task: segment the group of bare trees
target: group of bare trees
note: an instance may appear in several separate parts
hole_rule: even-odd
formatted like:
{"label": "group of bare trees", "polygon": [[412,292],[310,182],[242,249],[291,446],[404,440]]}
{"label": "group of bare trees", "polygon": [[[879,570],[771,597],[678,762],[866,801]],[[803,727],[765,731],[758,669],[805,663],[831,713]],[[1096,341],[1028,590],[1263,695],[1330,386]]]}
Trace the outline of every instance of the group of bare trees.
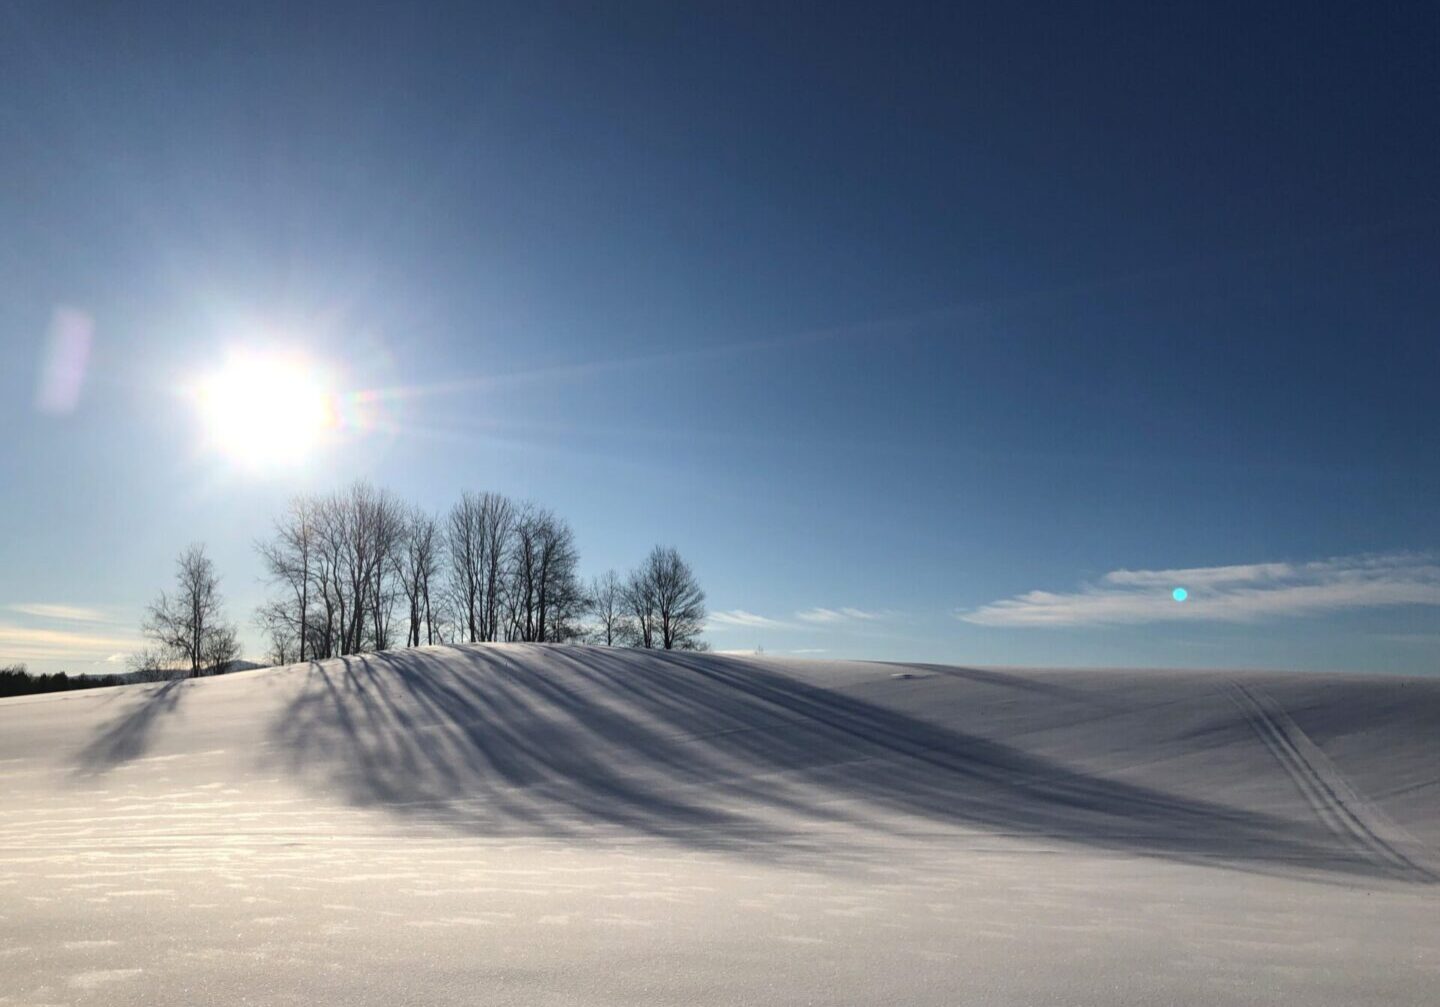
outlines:
{"label": "group of bare trees", "polygon": [[588,595],[588,607],[593,620],[590,636],[597,642],[650,648],[688,650],[705,649],[701,636],[706,616],[704,593],[690,567],[674,548],[656,546],[640,565],[623,580],[612,570],[593,580]]}
{"label": "group of bare trees", "polygon": [[578,576],[578,552],[570,525],[549,510],[495,493],[467,493],[444,515],[429,514],[363,482],[331,495],[295,499],[269,539],[257,545],[269,579],[279,592],[255,616],[269,643],[271,661],[282,664],[405,645],[499,641],[565,642],[579,640],[675,649],[699,647],[705,599],[691,571],[675,550],[658,548],[624,583],[612,571],[586,591]]}
{"label": "group of bare trees", "polygon": [[[432,515],[362,481],[339,492],[296,498],[257,550],[276,594],[255,612],[275,665],[403,646],[490,641],[563,642],[586,640],[607,645],[668,649],[703,649],[704,595],[690,567],[674,548],[657,547],[624,579],[611,570],[584,587],[578,575],[578,552],[570,525],[551,511],[495,493],[466,493],[445,515]],[[195,545],[179,556],[176,591],[162,594],[150,607],[143,628],[153,645],[131,661],[140,670],[180,669],[195,674],[226,667],[240,655],[236,628],[223,618],[217,575],[202,546]]]}
{"label": "group of bare trees", "polygon": [[[424,619],[426,597],[435,569],[434,558],[424,549],[426,519],[386,492],[362,482],[327,496],[297,498],[276,525],[273,537],[256,545],[271,583],[282,592],[258,610],[256,619],[270,643],[272,661],[287,663],[388,647],[396,643],[396,612],[402,598],[407,604],[407,641],[414,640]],[[433,553],[434,527],[429,532]]]}
{"label": "group of bare trees", "polygon": [[451,629],[446,638],[466,642],[518,641],[565,642],[581,636],[579,622],[586,603],[577,573],[578,555],[571,526],[552,512],[529,503],[517,503],[499,493],[465,493],[449,512],[444,523],[442,570]]}

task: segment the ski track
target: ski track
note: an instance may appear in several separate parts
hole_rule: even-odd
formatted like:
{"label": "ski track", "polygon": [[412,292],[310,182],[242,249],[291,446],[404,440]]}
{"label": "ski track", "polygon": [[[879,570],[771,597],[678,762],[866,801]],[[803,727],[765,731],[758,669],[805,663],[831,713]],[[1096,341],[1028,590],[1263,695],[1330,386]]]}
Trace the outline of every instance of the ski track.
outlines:
{"label": "ski track", "polygon": [[[1440,876],[1394,845],[1409,839],[1364,800],[1272,697],[1256,686],[1231,681],[1227,686],[1228,697],[1297,788],[1318,819],[1342,842],[1391,870],[1400,879],[1436,883]],[[1394,841],[1384,838],[1385,832],[1395,837]]]}

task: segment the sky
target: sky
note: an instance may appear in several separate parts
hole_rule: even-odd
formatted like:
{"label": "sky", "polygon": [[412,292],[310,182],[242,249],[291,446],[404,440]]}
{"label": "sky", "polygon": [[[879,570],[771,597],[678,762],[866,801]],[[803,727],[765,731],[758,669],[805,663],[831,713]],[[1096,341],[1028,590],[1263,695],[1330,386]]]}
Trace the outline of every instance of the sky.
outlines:
{"label": "sky", "polygon": [[[1440,129],[1440,18],[1433,4],[803,4],[125,5],[8,1],[0,12],[0,662],[76,672],[115,671],[138,645],[138,621],[188,543],[205,542],[251,657],[263,648],[250,616],[267,593],[254,547],[293,494],[330,491],[361,477],[438,512],[469,488],[536,500],[572,522],[585,575],[632,566],[657,541],[679,547],[708,591],[711,647],[768,654],[971,664],[1273,668],[1407,672],[1440,671]],[[335,405],[322,436],[307,437],[295,389],[323,388]]]}

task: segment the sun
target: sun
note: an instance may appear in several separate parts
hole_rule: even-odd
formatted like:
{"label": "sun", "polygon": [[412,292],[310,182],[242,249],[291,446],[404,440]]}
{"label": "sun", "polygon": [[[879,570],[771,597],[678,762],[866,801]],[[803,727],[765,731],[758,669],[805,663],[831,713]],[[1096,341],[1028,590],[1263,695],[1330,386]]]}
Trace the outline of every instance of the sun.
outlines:
{"label": "sun", "polygon": [[201,418],[207,447],[245,468],[257,469],[298,464],[309,457],[335,426],[334,399],[323,372],[309,359],[297,353],[284,351],[232,351],[221,366],[194,385],[194,396]]}

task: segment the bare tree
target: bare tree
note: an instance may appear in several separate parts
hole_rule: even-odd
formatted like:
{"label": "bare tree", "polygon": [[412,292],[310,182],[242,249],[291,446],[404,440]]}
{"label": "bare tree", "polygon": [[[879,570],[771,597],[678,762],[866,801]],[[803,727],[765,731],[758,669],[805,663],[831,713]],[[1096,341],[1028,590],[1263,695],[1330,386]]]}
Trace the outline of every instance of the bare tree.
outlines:
{"label": "bare tree", "polygon": [[367,572],[364,591],[370,614],[369,645],[374,650],[386,650],[394,642],[391,629],[394,606],[398,596],[393,574],[399,568],[398,557],[404,546],[407,527],[406,508],[391,494],[384,489],[370,492],[359,508],[359,522],[371,548],[371,560]]}
{"label": "bare tree", "polygon": [[267,603],[257,615],[257,620],[273,642],[282,637],[294,643],[285,650],[286,656],[302,662],[306,660],[311,614],[312,591],[317,585],[318,560],[316,518],[318,504],[307,498],[297,497],[291,503],[285,517],[276,522],[274,536],[270,542],[257,542],[256,548],[266,568],[270,581],[283,589],[286,595],[284,600]]}
{"label": "bare tree", "polygon": [[213,626],[203,644],[201,657],[202,667],[216,673],[224,672],[232,662],[238,659],[241,653],[236,627],[227,623],[221,623]]}
{"label": "bare tree", "polygon": [[432,593],[431,612],[431,630],[433,634],[433,644],[448,644],[461,642],[465,640],[464,626],[458,616],[447,591],[441,589]]}
{"label": "bare tree", "polygon": [[265,656],[268,663],[273,666],[281,666],[293,663],[297,660],[302,634],[298,629],[293,610],[286,601],[277,600],[258,606],[254,618],[255,624],[265,636],[270,646]]}
{"label": "bare tree", "polygon": [[651,647],[658,645],[664,649],[702,650],[704,645],[700,637],[705,619],[704,593],[688,564],[673,547],[656,546],[631,578],[628,591],[632,612],[641,623],[642,646]]}
{"label": "bare tree", "polygon": [[446,541],[450,595],[463,637],[467,642],[479,642],[482,637],[483,609],[483,546],[484,536],[480,499],[467,490],[452,508],[447,518]]}
{"label": "bare tree", "polygon": [[347,535],[346,529],[345,510],[339,498],[333,496],[316,502],[315,509],[317,562],[316,567],[318,594],[323,606],[323,622],[317,620],[316,628],[319,639],[316,654],[322,657],[332,657],[344,652],[348,605],[344,587],[343,564],[344,543]]}
{"label": "bare tree", "polygon": [[594,639],[609,647],[630,638],[630,619],[625,602],[625,586],[613,568],[592,580],[587,596],[588,611],[596,621],[592,633]]}
{"label": "bare tree", "polygon": [[390,624],[397,593],[393,579],[396,554],[401,542],[404,525],[403,509],[390,493],[359,480],[346,491],[325,501],[320,509],[320,536],[322,563],[327,572],[326,594],[332,596],[338,642],[334,652],[342,654],[357,653],[367,649],[384,649],[391,644]]}
{"label": "bare tree", "polygon": [[510,623],[512,638],[524,641],[545,642],[562,642],[578,634],[577,619],[583,609],[584,595],[577,576],[578,555],[570,525],[549,511],[526,503],[520,510],[515,521],[511,554]]}
{"label": "bare tree", "polygon": [[482,639],[493,642],[501,636],[502,604],[506,567],[511,555],[516,523],[516,508],[511,500],[497,493],[487,493],[482,495],[480,512],[482,592]]}
{"label": "bare tree", "polygon": [[540,556],[540,515],[533,505],[526,503],[520,509],[517,517],[510,561],[510,632],[506,635],[513,639],[524,641],[535,641],[541,639],[541,625],[537,617]]}
{"label": "bare tree", "polygon": [[514,542],[517,509],[512,501],[500,494],[488,492],[476,494],[467,491],[452,508],[446,520],[445,555],[449,602],[462,629],[462,637],[470,642],[488,642],[509,635],[509,608],[506,603],[511,565],[515,555]]}
{"label": "bare tree", "polygon": [[405,518],[400,547],[396,551],[397,574],[408,605],[408,627],[406,647],[435,642],[434,608],[431,597],[431,584],[437,577],[440,559],[441,533],[439,521],[418,508],[411,508]]}
{"label": "bare tree", "polygon": [[577,573],[579,559],[573,531],[567,522],[548,511],[543,511],[539,525],[540,562],[537,589],[538,600],[537,613],[541,641],[564,642],[579,635],[579,619],[583,614],[585,603],[584,590]]}
{"label": "bare tree", "polygon": [[177,665],[175,658],[168,651],[157,646],[149,646],[131,653],[126,662],[131,680],[149,682],[175,678],[178,672],[184,672]]}
{"label": "bare tree", "polygon": [[623,595],[623,602],[628,612],[634,645],[651,650],[655,645],[658,616],[653,584],[644,567],[631,571],[626,580]]}
{"label": "bare tree", "polygon": [[162,593],[149,609],[142,629],[166,657],[188,667],[191,676],[198,676],[204,668],[221,670],[240,655],[235,628],[224,621],[217,574],[202,545],[195,544],[182,553],[177,562],[177,586],[174,595]]}

